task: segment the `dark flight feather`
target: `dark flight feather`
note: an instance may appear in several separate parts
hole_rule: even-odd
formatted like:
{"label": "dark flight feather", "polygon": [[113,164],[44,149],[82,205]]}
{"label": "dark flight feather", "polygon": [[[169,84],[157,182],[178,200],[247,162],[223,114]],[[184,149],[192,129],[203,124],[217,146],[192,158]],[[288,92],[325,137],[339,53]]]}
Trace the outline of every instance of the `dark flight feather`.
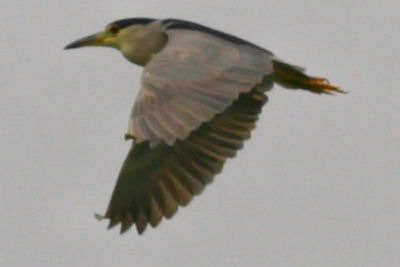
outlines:
{"label": "dark flight feather", "polygon": [[[267,97],[261,92],[254,90],[249,93],[244,93],[229,107],[223,112],[215,116],[211,121],[204,123],[185,140],[178,140],[174,145],[170,146],[162,142],[154,148],[150,148],[148,142],[134,144],[125,161],[122,168],[107,211],[104,217],[110,219],[110,227],[121,222],[121,233],[125,232],[134,224],[141,235],[149,223],[154,228],[159,224],[163,217],[170,218],[175,214],[178,206],[185,206],[190,202],[193,196],[200,194],[206,185],[212,181],[214,176],[221,171],[227,158],[235,156],[237,150],[242,148],[244,140],[248,139],[264,103],[267,101]],[[223,124],[223,130],[219,127]]]}

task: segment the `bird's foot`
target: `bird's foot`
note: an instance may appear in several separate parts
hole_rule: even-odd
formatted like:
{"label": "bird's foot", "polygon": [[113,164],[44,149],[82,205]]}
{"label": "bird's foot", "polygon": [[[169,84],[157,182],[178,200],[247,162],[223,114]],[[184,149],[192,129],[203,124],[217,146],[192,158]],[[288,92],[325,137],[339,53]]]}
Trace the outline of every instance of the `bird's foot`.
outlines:
{"label": "bird's foot", "polygon": [[344,93],[346,93],[345,91],[336,86],[330,84],[328,80],[326,78],[314,77],[310,77],[310,79],[306,82],[307,86],[307,90],[308,89],[315,93],[324,94]]}

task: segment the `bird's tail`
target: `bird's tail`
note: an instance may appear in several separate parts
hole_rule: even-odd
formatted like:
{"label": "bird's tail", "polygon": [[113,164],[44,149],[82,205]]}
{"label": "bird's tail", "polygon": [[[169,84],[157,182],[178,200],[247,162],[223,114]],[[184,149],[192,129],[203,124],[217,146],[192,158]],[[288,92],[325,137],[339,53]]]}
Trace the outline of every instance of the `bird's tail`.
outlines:
{"label": "bird's tail", "polygon": [[310,91],[314,93],[323,94],[344,93],[346,92],[337,87],[330,84],[327,79],[323,78],[309,76],[304,73],[304,69],[300,67],[285,63],[281,61],[277,60],[273,60],[273,80],[277,83],[284,87],[294,89],[302,89]]}

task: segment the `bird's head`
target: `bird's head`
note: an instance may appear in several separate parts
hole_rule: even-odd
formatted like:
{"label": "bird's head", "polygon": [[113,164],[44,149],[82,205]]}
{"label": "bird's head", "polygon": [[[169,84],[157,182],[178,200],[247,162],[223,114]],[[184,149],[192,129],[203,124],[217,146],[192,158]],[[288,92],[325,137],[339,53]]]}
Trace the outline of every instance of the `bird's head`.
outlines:
{"label": "bird's head", "polygon": [[111,47],[120,50],[127,59],[135,64],[144,65],[150,60],[151,55],[159,51],[165,44],[167,39],[162,29],[162,24],[157,20],[146,18],[133,18],[131,19],[126,19],[118,20],[108,24],[102,31],[77,40],[68,45],[63,49],[70,49],[91,46],[98,46]]}

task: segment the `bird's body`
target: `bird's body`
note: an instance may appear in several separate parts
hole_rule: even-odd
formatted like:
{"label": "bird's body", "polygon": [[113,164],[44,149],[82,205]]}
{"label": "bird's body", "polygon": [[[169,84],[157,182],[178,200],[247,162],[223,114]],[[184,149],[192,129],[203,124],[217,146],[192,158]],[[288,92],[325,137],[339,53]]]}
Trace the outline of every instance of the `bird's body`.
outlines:
{"label": "bird's body", "polygon": [[110,219],[110,226],[121,223],[121,232],[126,231],[134,223],[139,233],[143,232],[149,223],[155,228],[163,217],[169,218],[173,216],[179,206],[187,205],[193,196],[199,194],[206,184],[210,183],[216,174],[220,172],[226,159],[235,156],[237,151],[242,148],[244,140],[248,139],[263,105],[267,100],[265,93],[271,88],[274,82],[289,88],[300,88],[316,93],[342,92],[341,90],[327,83],[325,79],[311,77],[304,74],[304,69],[281,61],[270,52],[260,47],[238,38],[195,23],[173,19],[159,20],[143,18],[118,20],[108,25],[104,31],[79,40],[66,47],[71,48],[91,45],[108,46],[120,50],[126,59],[144,68],[141,80],[141,89],[133,109],[126,137],[134,139],[133,145],[122,168],[108,208],[104,217]]}

